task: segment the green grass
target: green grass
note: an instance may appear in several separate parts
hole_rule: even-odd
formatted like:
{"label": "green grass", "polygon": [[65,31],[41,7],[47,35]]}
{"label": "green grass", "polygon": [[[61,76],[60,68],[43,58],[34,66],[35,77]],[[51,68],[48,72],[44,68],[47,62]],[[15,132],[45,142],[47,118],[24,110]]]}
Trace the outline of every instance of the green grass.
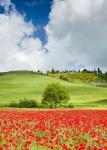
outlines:
{"label": "green grass", "polygon": [[86,107],[86,106],[105,107],[107,106],[107,88],[98,87],[82,84],[77,84],[69,82],[54,78],[50,77],[51,76],[40,75],[28,72],[24,72],[20,73],[16,72],[17,73],[13,72],[14,73],[9,73],[2,75],[0,75],[0,105],[2,105],[12,102],[10,101],[14,101],[18,102],[19,100],[28,99],[35,99],[39,102],[41,101],[42,95],[45,88],[49,83],[58,82],[66,86],[67,89],[69,90],[71,99],[70,100],[74,105]]}

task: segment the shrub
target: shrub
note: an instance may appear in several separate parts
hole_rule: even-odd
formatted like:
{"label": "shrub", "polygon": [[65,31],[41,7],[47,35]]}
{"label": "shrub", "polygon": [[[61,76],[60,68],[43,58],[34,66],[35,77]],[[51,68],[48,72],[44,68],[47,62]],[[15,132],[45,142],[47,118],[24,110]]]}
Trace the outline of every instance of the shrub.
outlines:
{"label": "shrub", "polygon": [[26,100],[20,100],[18,105],[20,109],[21,108],[34,108],[38,107],[38,105],[36,101],[34,100],[28,100],[24,99]]}
{"label": "shrub", "polygon": [[67,108],[74,108],[74,107],[72,103],[69,103],[67,106]]}
{"label": "shrub", "polygon": [[9,107],[13,107],[24,108],[37,108],[38,107],[38,103],[34,100],[29,100],[23,99],[25,100],[20,100],[19,103],[13,102],[10,103]]}
{"label": "shrub", "polygon": [[12,101],[9,105],[9,107],[18,107],[18,104],[14,101]]}
{"label": "shrub", "polygon": [[69,94],[66,88],[62,86],[58,83],[51,83],[53,84],[49,84],[46,88],[43,94],[42,105],[46,107],[47,108],[55,108],[60,107],[66,104],[67,104],[68,101],[70,97],[69,98]]}

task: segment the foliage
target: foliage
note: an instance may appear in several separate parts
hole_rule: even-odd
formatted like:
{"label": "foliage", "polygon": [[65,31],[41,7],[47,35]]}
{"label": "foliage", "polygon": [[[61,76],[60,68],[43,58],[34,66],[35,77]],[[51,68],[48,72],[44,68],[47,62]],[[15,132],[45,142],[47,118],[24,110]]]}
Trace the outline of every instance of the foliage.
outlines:
{"label": "foliage", "polygon": [[19,103],[14,102],[14,101],[10,103],[9,107],[13,107],[24,108],[37,108],[39,105],[38,104],[35,100],[31,100],[23,99],[25,100],[20,100]]}
{"label": "foliage", "polygon": [[14,102],[16,101],[11,101],[13,102],[10,102],[9,107],[18,107],[18,103]]}
{"label": "foliage", "polygon": [[58,83],[53,83],[51,84],[50,84],[47,86],[43,95],[42,104],[47,107],[51,108],[55,108],[65,105],[68,101],[70,99],[69,94],[66,88],[62,86]]}
{"label": "foliage", "polygon": [[26,100],[20,100],[18,106],[21,108],[36,108],[38,105],[36,101],[34,100],[28,100],[24,99]]}
{"label": "foliage", "polygon": [[67,106],[67,108],[74,108],[74,107],[72,103],[69,103]]}

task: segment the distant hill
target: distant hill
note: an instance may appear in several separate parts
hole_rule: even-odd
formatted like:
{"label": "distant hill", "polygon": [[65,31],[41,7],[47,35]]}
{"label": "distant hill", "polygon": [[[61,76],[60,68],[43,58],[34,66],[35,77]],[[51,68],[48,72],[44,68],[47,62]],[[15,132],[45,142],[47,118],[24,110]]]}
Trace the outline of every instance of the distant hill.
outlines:
{"label": "distant hill", "polygon": [[74,83],[84,83],[97,86],[107,87],[107,75],[103,74],[104,73],[100,74],[99,74],[91,72],[60,72],[62,73],[58,72],[60,73],[49,73],[48,75],[55,78],[60,79]]}
{"label": "distant hill", "polygon": [[36,72],[25,70],[18,70],[16,71],[12,71],[4,72],[0,72],[0,75],[13,74],[27,74],[25,73],[29,74],[32,74]]}

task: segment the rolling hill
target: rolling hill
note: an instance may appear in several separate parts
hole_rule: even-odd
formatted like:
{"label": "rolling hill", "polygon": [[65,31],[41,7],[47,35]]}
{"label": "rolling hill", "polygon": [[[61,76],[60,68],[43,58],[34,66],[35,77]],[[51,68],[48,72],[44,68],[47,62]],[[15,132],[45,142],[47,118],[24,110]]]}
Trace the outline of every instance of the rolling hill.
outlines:
{"label": "rolling hill", "polygon": [[107,88],[102,87],[98,87],[82,83],[77,84],[77,83],[68,82],[60,79],[54,78],[50,76],[37,74],[32,72],[25,71],[22,72],[15,72],[5,73],[0,75],[0,104],[1,106],[7,104],[8,104],[12,101],[18,102],[20,100],[27,99],[31,99],[35,100],[35,99],[39,102],[41,101],[43,92],[45,88],[49,83],[58,82],[63,85],[69,90],[71,99],[70,98],[70,102],[74,104],[76,108],[77,107],[92,107],[99,108],[97,107],[105,108],[103,107],[107,108]]}

